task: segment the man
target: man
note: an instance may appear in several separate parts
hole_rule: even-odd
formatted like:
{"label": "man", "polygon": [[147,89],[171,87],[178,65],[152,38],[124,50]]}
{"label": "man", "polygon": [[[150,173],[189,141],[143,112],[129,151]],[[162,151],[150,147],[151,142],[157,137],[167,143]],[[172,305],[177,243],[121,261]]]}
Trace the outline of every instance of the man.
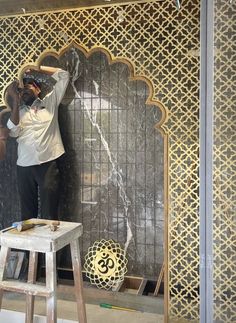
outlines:
{"label": "man", "polygon": [[10,99],[11,113],[7,126],[10,131],[10,136],[17,138],[18,146],[17,171],[19,195],[20,195],[21,211],[22,220],[33,218],[37,218],[39,213],[38,202],[40,199],[40,214],[42,218],[53,219],[58,219],[59,183],[59,171],[57,165],[57,159],[65,153],[60,133],[58,121],[58,107],[65,93],[69,80],[69,73],[61,69],[45,66],[40,66],[39,72],[50,74],[56,81],[53,90],[42,99],[40,99],[40,94],[41,90],[39,84],[31,78],[26,79],[22,88],[19,87],[19,82],[15,81],[7,88],[5,97]]}

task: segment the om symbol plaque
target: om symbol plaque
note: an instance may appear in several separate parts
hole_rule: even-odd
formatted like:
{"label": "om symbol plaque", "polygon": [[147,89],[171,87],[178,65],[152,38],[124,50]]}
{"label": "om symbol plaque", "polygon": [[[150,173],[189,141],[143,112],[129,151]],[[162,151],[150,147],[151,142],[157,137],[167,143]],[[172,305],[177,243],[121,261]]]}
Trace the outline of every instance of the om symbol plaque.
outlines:
{"label": "om symbol plaque", "polygon": [[88,253],[85,257],[85,262],[84,267],[86,272],[86,276],[89,278],[91,283],[96,285],[98,288],[109,289],[115,286],[124,280],[124,276],[127,271],[127,260],[124,253],[119,244],[114,242],[113,240],[106,240],[102,239],[101,241],[96,241],[93,246],[88,249]]}

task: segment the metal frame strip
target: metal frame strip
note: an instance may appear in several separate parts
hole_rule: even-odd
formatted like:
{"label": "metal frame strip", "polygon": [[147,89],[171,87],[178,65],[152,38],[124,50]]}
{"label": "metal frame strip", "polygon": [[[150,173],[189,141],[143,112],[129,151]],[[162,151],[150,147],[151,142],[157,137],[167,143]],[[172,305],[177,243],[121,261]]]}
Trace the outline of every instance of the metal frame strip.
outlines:
{"label": "metal frame strip", "polygon": [[201,0],[201,56],[200,79],[200,323],[213,323],[213,235],[213,90],[214,68],[214,18],[213,14],[214,10],[214,0]]}

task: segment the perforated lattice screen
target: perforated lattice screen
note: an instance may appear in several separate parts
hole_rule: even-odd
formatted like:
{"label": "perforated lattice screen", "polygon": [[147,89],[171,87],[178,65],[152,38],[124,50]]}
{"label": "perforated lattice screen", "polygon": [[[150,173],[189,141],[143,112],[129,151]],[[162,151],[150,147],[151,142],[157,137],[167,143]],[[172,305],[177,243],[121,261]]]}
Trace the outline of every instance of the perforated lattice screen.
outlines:
{"label": "perforated lattice screen", "polygon": [[13,17],[0,17],[0,31],[1,35],[0,52],[1,73],[0,78],[1,90],[15,77],[22,64],[33,62],[46,50],[59,51],[73,41],[88,50],[99,47],[105,48],[113,58],[125,58],[131,61],[134,66],[136,75],[145,76],[152,82],[154,89],[154,99],[160,100],[170,113],[168,123],[165,124],[165,130],[169,135],[169,245],[169,266],[170,316],[174,316],[197,319],[199,315],[199,297],[198,293],[199,281],[199,216],[198,212],[199,202],[198,192],[199,182],[198,171],[199,161],[198,157],[199,143],[198,133],[199,129],[199,97],[199,1],[186,0],[182,2],[181,11],[176,10],[175,2],[166,0],[162,2],[154,1],[129,4],[121,6],[117,5],[86,9],[52,12],[37,14],[24,14]]}
{"label": "perforated lattice screen", "polygon": [[214,250],[213,266],[214,270],[214,322],[236,322],[236,79],[235,75],[236,71],[236,33],[236,2],[231,3],[227,1],[217,1],[215,3],[214,41],[215,45],[214,74],[214,205],[214,242],[213,246]]}

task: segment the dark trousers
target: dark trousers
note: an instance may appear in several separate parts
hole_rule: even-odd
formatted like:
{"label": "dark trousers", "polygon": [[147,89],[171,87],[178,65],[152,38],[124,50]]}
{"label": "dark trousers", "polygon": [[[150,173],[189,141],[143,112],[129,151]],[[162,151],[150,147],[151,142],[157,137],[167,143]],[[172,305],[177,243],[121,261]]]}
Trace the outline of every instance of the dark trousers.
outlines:
{"label": "dark trousers", "polygon": [[[41,218],[53,220],[58,220],[59,187],[59,172],[56,160],[54,160],[49,162],[38,165],[24,167],[18,166],[17,167],[18,186],[20,198],[21,208],[21,215],[23,221],[30,218],[37,218],[39,214]],[[40,206],[40,212],[39,209],[39,204]]]}

